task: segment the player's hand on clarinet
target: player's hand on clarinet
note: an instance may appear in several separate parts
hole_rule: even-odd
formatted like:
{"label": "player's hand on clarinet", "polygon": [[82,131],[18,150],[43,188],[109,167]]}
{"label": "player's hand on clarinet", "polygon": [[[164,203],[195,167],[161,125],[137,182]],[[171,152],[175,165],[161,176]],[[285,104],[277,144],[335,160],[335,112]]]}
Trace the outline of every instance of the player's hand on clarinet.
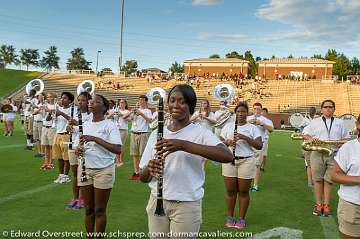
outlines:
{"label": "player's hand on clarinet", "polygon": [[154,177],[158,177],[159,174],[160,176],[163,172],[162,171],[162,160],[150,160],[147,167],[148,167],[149,172],[150,176]]}

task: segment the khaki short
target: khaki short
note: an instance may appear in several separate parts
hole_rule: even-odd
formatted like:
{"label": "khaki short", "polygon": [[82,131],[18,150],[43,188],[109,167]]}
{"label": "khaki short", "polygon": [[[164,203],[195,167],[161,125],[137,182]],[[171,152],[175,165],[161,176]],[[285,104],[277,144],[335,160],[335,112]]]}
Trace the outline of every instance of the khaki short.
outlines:
{"label": "khaki short", "polygon": [[64,144],[64,142],[69,142],[70,136],[69,134],[63,134],[65,135],[57,134],[56,134],[54,138],[52,149],[52,154],[53,152],[52,158],[55,160],[62,159],[67,161],[68,159],[69,161],[68,152],[68,145]]}
{"label": "khaki short", "polygon": [[[148,224],[149,232],[155,235],[160,232],[161,233],[165,233],[165,235],[170,232],[175,233],[185,232],[193,234],[199,232],[200,226],[202,222],[202,204],[201,199],[196,201],[184,202],[173,201],[163,200],[163,205],[166,216],[159,217],[154,215],[157,199],[151,194],[146,209],[148,217]],[[158,238],[170,238],[168,237],[160,237],[150,236],[151,239]],[[189,238],[197,238],[195,237],[186,237]],[[180,238],[185,238],[183,237],[177,237]]]}
{"label": "khaki short", "polygon": [[79,165],[78,158],[75,154],[75,150],[70,150],[69,148],[68,153],[69,163],[72,167],[74,165]]}
{"label": "khaki short", "polygon": [[50,128],[42,127],[41,140],[41,144],[44,145],[48,145],[52,146],[53,145],[54,137],[56,133],[56,129],[54,128]]}
{"label": "khaki short", "polygon": [[148,139],[148,133],[137,134],[131,133],[130,138],[130,155],[133,156],[140,156],[142,155],[147,143]]}
{"label": "khaki short", "polygon": [[222,166],[222,175],[226,177],[232,177],[244,179],[251,179],[255,178],[256,172],[256,160],[255,156],[250,158],[243,159],[237,160],[235,160],[235,165],[232,165],[232,163],[223,163]]}
{"label": "khaki short", "polygon": [[315,181],[320,181],[324,180],[330,183],[332,183],[331,178],[331,174],[334,167],[335,162],[334,160],[334,156],[327,156],[316,151],[312,151],[310,156],[310,160],[311,168],[312,175]]}
{"label": "khaki short", "polygon": [[306,167],[310,167],[311,166],[310,161],[310,159],[311,151],[306,151],[304,150],[303,152],[305,164]]}
{"label": "khaki short", "polygon": [[41,141],[41,138],[43,122],[41,121],[34,121],[33,124],[33,138],[35,142],[40,141]]}
{"label": "khaki short", "polygon": [[80,165],[78,168],[78,186],[84,186],[93,185],[94,188],[101,189],[112,189],[115,181],[115,164],[113,164],[109,166],[109,167],[101,169],[92,169],[86,168],[87,181],[85,182],[81,182],[81,176],[82,168]]}
{"label": "khaki short", "polygon": [[264,140],[266,141],[263,141],[262,154],[263,157],[267,157],[268,153],[268,140]]}
{"label": "khaki short", "polygon": [[339,231],[343,234],[353,237],[360,237],[360,205],[358,205],[345,201],[340,198],[339,199],[338,207],[337,216],[338,214]]}
{"label": "khaki short", "polygon": [[29,116],[28,116],[25,118],[24,127],[25,134],[30,135],[34,134],[33,133],[33,117]]}
{"label": "khaki short", "polygon": [[124,147],[125,147],[126,140],[128,133],[128,131],[126,130],[121,130],[120,128],[121,143],[122,141],[122,148],[125,149]]}

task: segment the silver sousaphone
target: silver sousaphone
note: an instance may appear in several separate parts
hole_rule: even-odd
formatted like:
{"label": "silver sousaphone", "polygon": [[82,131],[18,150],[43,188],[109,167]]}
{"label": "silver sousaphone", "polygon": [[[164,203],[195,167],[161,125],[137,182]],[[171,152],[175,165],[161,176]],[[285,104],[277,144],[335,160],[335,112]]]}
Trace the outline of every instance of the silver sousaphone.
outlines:
{"label": "silver sousaphone", "polygon": [[350,114],[344,114],[338,118],[343,121],[343,122],[347,131],[349,132],[349,135],[353,135],[354,132],[356,128],[356,123],[357,119],[354,115]]}
{"label": "silver sousaphone", "polygon": [[83,81],[78,85],[77,90],[77,95],[78,95],[82,92],[86,91],[87,92],[91,95],[93,95],[95,91],[95,85],[93,81],[89,80],[85,80]]}
{"label": "silver sousaphone", "polygon": [[304,124],[306,120],[304,115],[300,113],[295,113],[290,116],[289,121],[290,125],[296,129],[300,129],[300,128],[305,125]]}
{"label": "silver sousaphone", "polygon": [[27,83],[27,84],[25,88],[26,94],[30,96],[30,92],[33,90],[35,90],[35,95],[33,96],[37,96],[41,94],[44,90],[44,82],[40,79],[34,79]]}
{"label": "silver sousaphone", "polygon": [[[235,95],[235,89],[232,85],[228,84],[219,84],[214,88],[213,95],[214,98],[219,101],[228,101],[232,99]],[[224,123],[228,121],[232,115],[232,114],[228,108],[225,112],[220,115],[218,119],[216,124],[214,124],[214,127],[221,127]]]}
{"label": "silver sousaphone", "polygon": [[[163,89],[159,87],[156,87],[149,90],[146,95],[148,99],[148,103],[152,105],[157,105],[160,98],[165,98],[166,96],[166,91]],[[150,129],[154,130],[158,125],[158,121],[157,116],[149,125]]]}

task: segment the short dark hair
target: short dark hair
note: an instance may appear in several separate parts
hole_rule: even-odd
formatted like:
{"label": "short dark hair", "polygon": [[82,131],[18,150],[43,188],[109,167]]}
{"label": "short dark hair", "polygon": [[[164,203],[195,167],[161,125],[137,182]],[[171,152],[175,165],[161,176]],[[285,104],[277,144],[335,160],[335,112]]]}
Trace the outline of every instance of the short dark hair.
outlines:
{"label": "short dark hair", "polygon": [[178,84],[180,85],[175,85],[174,87],[170,89],[168,96],[167,102],[169,103],[170,97],[172,93],[178,92],[182,93],[183,96],[185,100],[185,102],[189,107],[190,114],[192,114],[194,113],[197,101],[196,93],[192,87],[186,84]]}
{"label": "short dark hair", "polygon": [[105,110],[103,113],[104,115],[109,109],[109,101],[102,95],[98,94],[94,95],[97,96],[101,98],[106,109]]}
{"label": "short dark hair", "polygon": [[258,102],[257,102],[253,104],[253,108],[255,106],[260,106],[262,109],[262,104]]}
{"label": "short dark hair", "polygon": [[125,109],[128,109],[128,104],[126,99],[124,98],[120,98],[118,101],[119,103],[122,99],[125,103]]}
{"label": "short dark hair", "polygon": [[139,99],[144,98],[147,103],[148,101],[148,97],[145,95],[141,95],[140,94]]}
{"label": "short dark hair", "polygon": [[236,106],[234,110],[235,114],[237,110],[239,107],[241,107],[245,108],[248,113],[249,111],[248,104],[245,102],[239,102]]}
{"label": "short dark hair", "polygon": [[268,114],[268,109],[266,108],[262,108],[262,110],[267,112]]}
{"label": "short dark hair", "polygon": [[327,99],[328,100],[324,100],[321,104],[321,108],[323,108],[324,104],[329,102],[329,104],[330,102],[333,106],[335,110],[335,102],[333,100]]}
{"label": "short dark hair", "polygon": [[357,120],[360,124],[360,113],[357,119]]}
{"label": "short dark hair", "polygon": [[115,107],[116,105],[116,104],[114,100],[109,100],[109,103],[112,103]]}
{"label": "short dark hair", "polygon": [[62,92],[61,97],[64,95],[68,97],[67,98],[70,100],[71,104],[74,100],[74,95],[72,93],[65,91],[66,92]]}
{"label": "short dark hair", "polygon": [[89,92],[85,91],[81,92],[78,96],[79,97],[80,96],[84,96],[87,100],[91,100],[92,98],[91,94]]}

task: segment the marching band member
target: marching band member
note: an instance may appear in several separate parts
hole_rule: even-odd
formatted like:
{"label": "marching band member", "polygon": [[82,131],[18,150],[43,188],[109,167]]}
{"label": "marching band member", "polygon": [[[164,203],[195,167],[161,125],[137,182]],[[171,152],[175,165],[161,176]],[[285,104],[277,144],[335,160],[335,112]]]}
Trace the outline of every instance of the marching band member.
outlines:
{"label": "marching band member", "polygon": [[33,110],[33,120],[34,118],[33,125],[33,139],[37,149],[37,154],[34,156],[37,158],[41,158],[45,155],[43,153],[44,151],[42,147],[41,140],[41,133],[43,124],[44,114],[45,114],[44,109],[44,95],[40,93],[37,97],[38,100],[36,105],[34,105]]}
{"label": "marching band member", "polygon": [[130,154],[133,158],[133,164],[134,172],[131,178],[133,180],[140,180],[139,169],[139,160],[142,155],[146,145],[148,138],[149,123],[151,122],[152,114],[151,110],[147,106],[148,97],[144,95],[139,95],[139,102],[140,108],[134,109],[131,115],[133,122],[131,130],[130,143]]}
{"label": "marching band member", "polygon": [[[172,88],[169,93],[168,102],[169,111],[172,116],[172,122],[168,127],[164,127],[163,140],[157,143],[157,129],[152,132],[141,159],[140,165],[141,171],[141,181],[148,182],[151,189],[150,197],[146,209],[148,217],[148,225],[150,233],[158,232],[169,233],[190,232],[195,233],[199,231],[200,226],[202,219],[202,198],[204,194],[203,188],[205,177],[204,164],[207,159],[224,163],[232,161],[232,154],[226,147],[212,132],[190,122],[190,117],[194,112],[196,104],[196,95],[192,87],[188,85],[177,85]],[[157,198],[157,182],[154,177],[161,171],[161,161],[153,160],[156,149],[160,155],[165,154],[165,164],[163,172],[163,196],[165,216],[154,216]]]}
{"label": "marching band member", "polygon": [[58,178],[53,183],[66,183],[71,181],[68,175],[70,168],[68,152],[68,145],[65,143],[70,141],[70,136],[66,129],[68,124],[68,120],[70,120],[71,109],[71,105],[74,100],[74,95],[69,92],[63,92],[61,95],[61,104],[56,111],[56,134],[54,138],[52,149],[53,153],[53,159],[58,161],[59,174]]}
{"label": "marching band member", "polygon": [[[219,110],[217,110],[214,114],[215,122],[218,122],[221,116],[228,110],[227,107],[227,102],[225,101],[220,101],[219,106]],[[224,125],[219,127],[215,127],[214,130],[215,135],[220,136],[221,132],[222,129],[225,124]]]}
{"label": "marching band member", "polygon": [[199,111],[195,112],[192,116],[190,120],[195,123],[198,124],[204,128],[208,129],[212,131],[213,127],[212,125],[216,123],[216,122],[213,111],[212,113],[211,111],[210,104],[208,100],[206,99],[204,99],[201,104],[201,107]]}
{"label": "marching band member", "polygon": [[247,119],[248,122],[255,125],[259,130],[261,133],[262,140],[263,144],[262,150],[259,151],[257,155],[256,164],[256,175],[254,179],[252,188],[251,189],[252,192],[256,192],[259,191],[259,184],[261,173],[261,168],[263,164],[264,155],[267,155],[269,133],[273,131],[274,127],[272,121],[262,115],[261,116],[262,111],[262,107],[261,103],[256,102],[253,106],[253,115],[248,116]]}
{"label": "marching band member", "polygon": [[[313,215],[321,216],[320,215],[327,217],[331,214],[330,203],[332,180],[331,182],[330,174],[334,167],[334,155],[328,156],[320,152],[312,151],[310,157],[311,169],[313,177],[315,181],[314,189],[315,192],[316,204],[313,210]],[[348,137],[348,132],[345,127],[342,120],[334,117],[335,107],[335,102],[331,100],[326,100],[321,103],[321,110],[322,116],[311,121],[310,125],[304,129],[303,136],[304,140],[316,141],[323,140],[342,140]]]}
{"label": "marching band member", "polygon": [[[306,166],[308,185],[309,187],[313,187],[314,185],[311,172],[311,168],[310,159],[311,151],[307,151],[303,150],[304,159],[305,163],[305,168]],[[305,118],[305,121],[302,127],[302,133],[305,129],[311,122],[315,117],[316,112],[316,108],[314,107],[310,107],[309,110],[309,116],[308,114]]]}
{"label": "marching band member", "polygon": [[12,99],[9,98],[7,104],[9,104],[12,108],[8,113],[4,113],[5,118],[4,116],[5,127],[6,131],[5,132],[5,136],[11,136],[13,135],[14,127],[14,122],[16,117],[16,113],[18,110],[18,109],[15,103]]}
{"label": "marching band member", "polygon": [[[249,191],[252,181],[256,174],[256,161],[254,148],[261,151],[262,143],[261,133],[255,125],[247,123],[248,109],[248,105],[245,103],[239,103],[235,108],[234,112],[237,116],[238,121],[237,124],[237,130],[235,131],[235,122],[230,122],[225,125],[221,132],[220,139],[228,146],[233,148],[235,143],[235,149],[233,149],[235,160],[235,166],[231,163],[222,163],[222,174],[224,177],[224,181],[227,193],[226,198],[227,212],[226,227],[243,228],[246,226],[245,217],[250,202]],[[238,192],[239,194],[239,217],[236,221],[234,218],[234,211]]]}
{"label": "marching band member", "polygon": [[[260,165],[260,170],[263,171],[264,171],[264,170],[266,163],[268,151],[268,143],[269,135],[269,131],[266,131],[266,139],[263,144],[265,144],[262,146],[266,148],[263,148],[263,162],[261,166]],[[270,121],[268,117],[268,109],[266,108],[262,108],[261,115],[268,119]],[[272,121],[271,124],[273,127]]]}
{"label": "marching band member", "polygon": [[93,113],[89,112],[88,106],[90,99],[91,101],[91,96],[88,92],[84,91],[79,94],[77,98],[78,104],[78,109],[72,120],[70,120],[68,128],[68,132],[71,132],[72,142],[71,149],[68,150],[69,160],[70,165],[73,176],[72,187],[72,191],[73,197],[70,202],[67,206],[68,209],[80,209],[84,207],[84,203],[83,199],[79,196],[78,177],[78,166],[79,164],[77,156],[75,154],[75,149],[79,143],[79,138],[78,129],[77,125],[79,124],[79,117],[78,115],[80,112],[83,125],[86,122],[91,121],[93,117]]}
{"label": "marching band member", "polygon": [[33,146],[33,119],[32,110],[33,106],[37,104],[38,101],[37,100],[36,95],[35,97],[36,91],[34,90],[30,90],[29,97],[25,102],[24,114],[25,118],[24,130],[26,135],[27,141],[27,145],[25,149],[30,150],[32,150]]}
{"label": "marching band member", "polygon": [[[344,239],[351,238],[360,238],[360,133],[357,138],[345,143],[339,150],[335,158],[335,169],[332,174],[332,181],[340,184],[340,188],[338,192],[339,197],[337,217],[338,216],[339,229]],[[359,114],[356,124],[356,128],[360,131],[360,116]]]}
{"label": "marching band member", "polygon": [[127,138],[128,132],[128,128],[129,116],[131,115],[131,111],[128,110],[128,104],[126,99],[125,98],[121,98],[118,102],[119,102],[118,122],[118,126],[120,131],[121,141],[123,145],[122,146],[124,150],[122,150],[121,154],[117,156],[116,165],[119,166],[123,165],[124,163],[125,149],[125,145]]}
{"label": "marching band member", "polygon": [[51,112],[54,112],[55,108],[55,102],[56,94],[52,93],[48,93],[47,96],[47,102],[45,105],[45,110],[46,114],[44,118],[43,123],[41,135],[41,144],[43,145],[44,149],[44,162],[41,167],[41,169],[51,169],[55,166],[52,163],[52,145],[56,131],[55,127],[54,126],[54,119],[51,117],[53,116]]}
{"label": "marching band member", "polygon": [[85,161],[87,180],[82,182],[78,176],[78,184],[81,188],[81,193],[84,200],[85,208],[85,224],[87,233],[95,231],[102,234],[105,231],[107,219],[106,214],[107,205],[115,179],[115,167],[114,162],[117,154],[121,154],[121,141],[119,131],[115,123],[111,120],[105,119],[105,114],[108,110],[109,104],[108,100],[101,95],[96,95],[90,102],[89,108],[93,115],[93,119],[83,123],[83,134],[80,138],[80,143],[84,145],[84,152],[79,147],[75,150],[77,155],[83,155]]}

